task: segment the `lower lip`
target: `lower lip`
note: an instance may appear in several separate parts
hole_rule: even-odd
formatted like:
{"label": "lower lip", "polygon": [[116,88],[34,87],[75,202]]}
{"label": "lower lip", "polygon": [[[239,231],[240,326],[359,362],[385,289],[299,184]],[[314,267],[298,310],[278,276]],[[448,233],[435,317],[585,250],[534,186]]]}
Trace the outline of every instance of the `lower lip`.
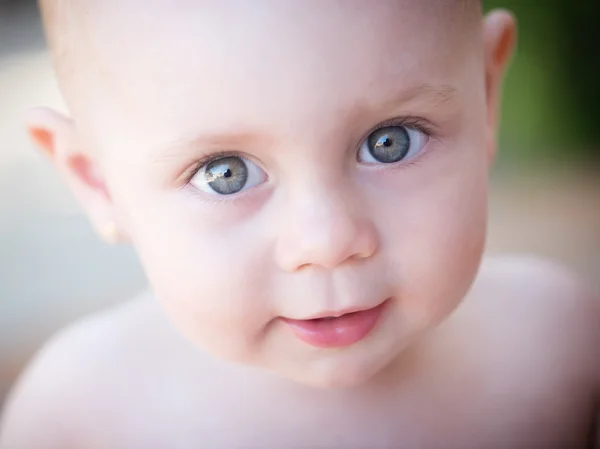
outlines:
{"label": "lower lip", "polygon": [[349,346],[365,338],[375,327],[381,315],[384,308],[388,301],[387,301],[373,308],[367,310],[346,314],[336,318],[329,318],[309,320],[304,320],[282,319],[282,321],[289,325],[296,336],[302,341],[313,346],[323,348],[332,348]]}

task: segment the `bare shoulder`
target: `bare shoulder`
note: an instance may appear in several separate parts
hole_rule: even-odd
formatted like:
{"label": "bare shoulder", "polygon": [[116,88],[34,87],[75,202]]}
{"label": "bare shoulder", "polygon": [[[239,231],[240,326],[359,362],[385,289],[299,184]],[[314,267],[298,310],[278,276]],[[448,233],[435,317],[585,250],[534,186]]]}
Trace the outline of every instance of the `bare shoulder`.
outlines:
{"label": "bare shoulder", "polygon": [[474,309],[487,317],[486,322],[508,339],[514,339],[512,348],[522,350],[541,363],[546,355],[546,361],[562,363],[567,367],[586,372],[600,380],[600,359],[597,355],[597,348],[600,343],[600,299],[592,287],[571,271],[558,263],[531,256],[514,255],[491,258],[484,261],[471,293],[476,303]]}
{"label": "bare shoulder", "polygon": [[562,318],[587,321],[600,318],[598,314],[600,310],[600,301],[590,285],[576,274],[562,265],[553,261],[533,256],[519,255],[507,255],[485,259],[473,288],[477,295],[491,299],[489,306],[499,306],[506,308],[516,307],[523,311],[533,311],[544,316],[554,316],[559,312]]}
{"label": "bare shoulder", "polygon": [[144,296],[119,305],[110,309],[79,320],[53,336],[41,349],[26,369],[9,398],[0,430],[0,447],[5,448],[35,447],[58,448],[80,447],[81,433],[91,429],[104,408],[108,408],[107,398],[127,397],[127,385],[135,385],[135,372],[153,363],[149,346],[161,347],[155,342],[165,340],[168,328],[161,320],[161,315],[149,297]]}

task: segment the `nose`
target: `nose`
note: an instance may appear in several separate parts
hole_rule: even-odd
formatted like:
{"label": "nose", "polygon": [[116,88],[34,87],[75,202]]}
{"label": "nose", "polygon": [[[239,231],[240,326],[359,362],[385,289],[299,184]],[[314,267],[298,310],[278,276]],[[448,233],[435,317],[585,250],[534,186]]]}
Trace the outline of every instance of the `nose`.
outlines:
{"label": "nose", "polygon": [[284,271],[293,272],[310,267],[317,267],[332,269],[345,263],[371,258],[376,252],[379,244],[376,227],[363,208],[353,202],[336,195],[326,195],[322,193],[313,195],[305,194],[301,200],[289,201],[286,215],[280,222],[280,227],[277,234],[276,255],[277,262]]}

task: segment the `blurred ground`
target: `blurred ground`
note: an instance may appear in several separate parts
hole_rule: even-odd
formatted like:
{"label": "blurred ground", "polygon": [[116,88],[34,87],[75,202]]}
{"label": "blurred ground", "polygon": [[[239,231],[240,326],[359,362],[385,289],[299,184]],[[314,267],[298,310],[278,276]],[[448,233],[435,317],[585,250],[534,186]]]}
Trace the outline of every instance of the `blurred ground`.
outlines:
{"label": "blurred ground", "polygon": [[[55,330],[76,317],[131,295],[144,285],[143,276],[131,251],[126,248],[109,248],[100,243],[92,233],[86,221],[47,161],[35,153],[23,132],[20,119],[24,110],[33,105],[48,105],[60,108],[61,104],[51,72],[34,6],[0,0],[0,403],[10,384],[37,347]],[[504,167],[494,173],[491,198],[489,252],[531,252],[561,261],[579,272],[600,288],[600,180],[598,168],[583,165],[558,167],[548,163],[543,167]]]}

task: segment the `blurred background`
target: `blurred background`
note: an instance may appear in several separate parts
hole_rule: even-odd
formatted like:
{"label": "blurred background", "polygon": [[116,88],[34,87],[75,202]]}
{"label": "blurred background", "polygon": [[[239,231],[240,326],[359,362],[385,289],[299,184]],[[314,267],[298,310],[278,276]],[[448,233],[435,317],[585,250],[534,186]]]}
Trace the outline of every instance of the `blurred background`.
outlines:
{"label": "blurred background", "polygon": [[[600,52],[596,44],[600,39],[600,2],[596,0],[545,1],[541,8],[539,2],[518,0],[485,0],[485,8],[505,7],[514,11],[519,19],[520,31],[518,51],[506,82],[499,156],[492,180],[490,222],[488,249],[489,253],[516,252],[533,253],[559,261],[572,268],[600,289],[600,83]],[[108,248],[96,238],[72,198],[47,161],[36,153],[24,133],[21,120],[24,111],[31,106],[46,105],[64,110],[54,81],[35,2],[30,0],[0,0],[0,405],[16,376],[45,339],[61,327],[80,316],[127,298],[144,287],[144,278],[130,248]]]}

